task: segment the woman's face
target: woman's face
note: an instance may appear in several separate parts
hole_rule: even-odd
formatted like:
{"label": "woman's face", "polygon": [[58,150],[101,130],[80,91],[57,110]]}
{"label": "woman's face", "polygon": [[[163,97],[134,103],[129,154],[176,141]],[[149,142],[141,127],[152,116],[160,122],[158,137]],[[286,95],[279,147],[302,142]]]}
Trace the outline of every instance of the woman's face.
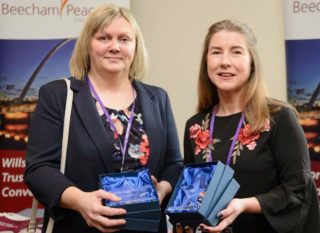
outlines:
{"label": "woman's face", "polygon": [[238,32],[234,32],[223,30],[214,34],[211,38],[208,49],[207,58],[207,69],[208,75],[211,81],[217,88],[218,92],[236,93],[240,93],[246,82],[248,81],[251,69],[251,58],[244,36]]}
{"label": "woman's face", "polygon": [[90,55],[90,71],[101,73],[128,75],[135,54],[135,50],[136,44],[135,35],[131,26],[127,20],[122,17],[118,17],[120,18],[115,19],[112,23],[102,30],[98,31],[91,40],[89,55]]}

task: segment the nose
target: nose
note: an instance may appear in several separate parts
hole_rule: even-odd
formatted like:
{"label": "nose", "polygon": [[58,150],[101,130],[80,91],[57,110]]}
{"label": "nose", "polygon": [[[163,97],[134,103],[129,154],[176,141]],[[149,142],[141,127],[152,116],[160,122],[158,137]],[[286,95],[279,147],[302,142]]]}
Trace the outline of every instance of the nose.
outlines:
{"label": "nose", "polygon": [[221,66],[226,67],[226,66],[230,66],[231,64],[231,62],[229,54],[225,53],[223,53],[221,57]]}
{"label": "nose", "polygon": [[120,51],[120,45],[118,41],[114,39],[110,41],[110,44],[109,51],[113,53],[116,53]]}

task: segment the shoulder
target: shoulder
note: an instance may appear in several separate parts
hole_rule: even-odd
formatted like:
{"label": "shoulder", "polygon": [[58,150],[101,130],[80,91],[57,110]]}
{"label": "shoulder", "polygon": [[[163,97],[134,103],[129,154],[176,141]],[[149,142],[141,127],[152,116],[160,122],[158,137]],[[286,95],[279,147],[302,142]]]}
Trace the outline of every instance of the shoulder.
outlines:
{"label": "shoulder", "polygon": [[282,106],[280,110],[276,112],[271,115],[271,132],[273,136],[278,136],[282,138],[288,138],[294,135],[294,137],[298,137],[301,139],[305,139],[304,132],[302,127],[299,121],[298,117],[296,113],[293,108]]}
{"label": "shoulder", "polygon": [[167,91],[160,87],[148,84],[146,84],[140,81],[134,81],[133,84],[137,92],[138,96],[143,99],[149,99],[166,105],[169,101],[170,103]]}
{"label": "shoulder", "polygon": [[133,83],[133,84],[138,90],[139,91],[144,91],[148,93],[149,94],[163,95],[167,95],[167,91],[162,88],[157,86],[144,83],[140,81],[136,81],[136,79]]}
{"label": "shoulder", "polygon": [[295,111],[291,108],[283,106],[281,106],[279,110],[271,114],[271,117],[275,124],[283,122],[298,122],[298,117]]}
{"label": "shoulder", "polygon": [[197,113],[192,116],[187,120],[186,125],[187,127],[195,124],[200,124],[204,121],[206,121],[206,119],[209,119],[210,112],[206,111],[201,112]]}
{"label": "shoulder", "polygon": [[[65,104],[66,99],[67,95],[67,86],[65,80],[61,79],[56,79],[45,84],[40,87],[38,97],[38,105],[39,103],[43,103],[52,106],[50,105],[64,106]],[[72,77],[68,79],[71,81],[71,88],[74,92],[75,91],[77,90],[79,85],[81,85],[82,81],[77,80]]]}
{"label": "shoulder", "polygon": [[[65,81],[62,77],[61,79],[57,79],[49,82],[41,86],[39,92],[52,92],[53,94],[58,96],[62,94],[66,94],[67,90],[67,86]],[[75,90],[79,89],[80,86],[83,86],[83,81],[78,80],[72,77],[70,77],[67,79],[71,81],[71,87],[74,91]]]}

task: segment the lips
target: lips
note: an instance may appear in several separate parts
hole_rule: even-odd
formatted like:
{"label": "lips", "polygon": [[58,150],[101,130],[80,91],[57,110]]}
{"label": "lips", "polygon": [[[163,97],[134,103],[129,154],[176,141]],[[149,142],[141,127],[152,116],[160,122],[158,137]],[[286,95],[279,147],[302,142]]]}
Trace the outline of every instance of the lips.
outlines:
{"label": "lips", "polygon": [[218,75],[224,77],[231,77],[236,76],[232,73],[226,72],[219,72]]}
{"label": "lips", "polygon": [[105,57],[106,59],[113,60],[122,60],[122,58],[120,57]]}

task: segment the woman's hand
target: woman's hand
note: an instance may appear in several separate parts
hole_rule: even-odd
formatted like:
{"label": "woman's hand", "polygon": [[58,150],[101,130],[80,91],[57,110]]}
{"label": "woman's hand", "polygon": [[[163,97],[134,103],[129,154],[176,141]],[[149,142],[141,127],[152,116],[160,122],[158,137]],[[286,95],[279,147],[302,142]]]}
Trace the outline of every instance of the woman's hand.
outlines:
{"label": "woman's hand", "polygon": [[223,230],[227,228],[230,224],[232,224],[237,217],[243,212],[250,213],[261,213],[261,209],[260,205],[258,201],[255,197],[251,197],[251,198],[238,199],[236,198],[232,200],[231,201],[228,205],[227,208],[219,212],[217,217],[221,220],[218,224],[217,226],[213,227],[208,226],[204,224],[200,224],[199,227],[200,230],[205,232],[218,233],[223,232]]}
{"label": "woman's hand", "polygon": [[118,208],[113,208],[102,205],[103,200],[119,201],[121,199],[113,194],[103,190],[99,190],[92,192],[84,192],[74,187],[69,187],[63,192],[61,199],[61,206],[67,208],[73,209],[79,212],[85,220],[88,226],[97,228],[100,232],[114,232],[119,230],[121,226],[126,223],[124,219],[116,219],[111,218],[117,216],[126,214],[126,210]]}
{"label": "woman's hand", "polygon": [[151,176],[152,181],[156,189],[159,200],[160,205],[161,205],[166,196],[170,194],[172,192],[172,188],[169,182],[166,181],[162,181],[158,182],[156,178],[153,176]]}
{"label": "woman's hand", "polygon": [[181,226],[183,225],[179,223],[178,222],[175,226],[176,233],[194,233],[193,228],[189,227],[190,226]]}

